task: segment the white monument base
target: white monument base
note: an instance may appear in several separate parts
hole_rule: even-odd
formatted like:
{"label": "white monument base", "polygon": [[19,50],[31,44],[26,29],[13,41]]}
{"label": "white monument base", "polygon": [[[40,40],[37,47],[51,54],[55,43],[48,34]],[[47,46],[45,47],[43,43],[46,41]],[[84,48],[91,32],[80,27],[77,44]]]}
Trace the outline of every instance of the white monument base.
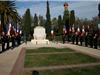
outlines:
{"label": "white monument base", "polygon": [[49,40],[46,39],[42,40],[36,40],[34,39],[30,41],[34,44],[49,44]]}
{"label": "white monument base", "polygon": [[49,40],[46,39],[46,33],[45,28],[41,26],[38,26],[34,28],[34,34],[33,35],[34,39],[30,41],[34,44],[42,44],[40,45],[45,44],[49,44]]}

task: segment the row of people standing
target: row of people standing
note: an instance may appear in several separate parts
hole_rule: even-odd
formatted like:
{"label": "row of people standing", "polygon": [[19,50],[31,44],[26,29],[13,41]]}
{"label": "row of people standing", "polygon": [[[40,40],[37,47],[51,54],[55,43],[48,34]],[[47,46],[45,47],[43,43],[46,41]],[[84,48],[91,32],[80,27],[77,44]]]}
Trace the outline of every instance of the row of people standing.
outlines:
{"label": "row of people standing", "polygon": [[100,47],[100,34],[99,36],[100,31],[98,30],[99,31],[94,31],[90,29],[86,30],[82,30],[82,28],[80,31],[76,29],[76,30],[69,31],[69,33],[67,34],[63,34],[63,38],[62,39],[64,44],[66,40],[65,41],[66,37],[68,42],[72,42],[72,44],[74,44],[84,46],[93,48],[98,49],[96,48]]}
{"label": "row of people standing", "polygon": [[[20,45],[21,41],[21,35],[18,33],[10,35],[6,34],[8,33],[2,32],[1,40],[2,48],[2,52],[10,48],[13,48],[19,45]],[[11,45],[10,46],[10,44],[11,44]]]}

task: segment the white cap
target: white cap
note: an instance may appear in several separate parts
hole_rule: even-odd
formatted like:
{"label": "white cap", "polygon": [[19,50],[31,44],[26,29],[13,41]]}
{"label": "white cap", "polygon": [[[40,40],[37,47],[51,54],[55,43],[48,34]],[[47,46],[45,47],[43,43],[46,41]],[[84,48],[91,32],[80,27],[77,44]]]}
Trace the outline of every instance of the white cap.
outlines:
{"label": "white cap", "polygon": [[51,34],[55,33],[53,32],[55,31],[51,30]]}
{"label": "white cap", "polygon": [[77,31],[80,31],[80,28],[78,27]]}
{"label": "white cap", "polygon": [[85,32],[84,28],[83,30],[82,28],[82,32]]}

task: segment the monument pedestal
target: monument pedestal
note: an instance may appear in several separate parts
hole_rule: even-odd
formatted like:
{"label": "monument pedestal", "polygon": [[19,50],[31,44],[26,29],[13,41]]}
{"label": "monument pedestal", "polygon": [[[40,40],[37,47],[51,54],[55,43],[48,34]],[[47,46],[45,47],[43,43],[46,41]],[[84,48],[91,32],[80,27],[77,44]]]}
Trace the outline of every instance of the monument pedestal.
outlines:
{"label": "monument pedestal", "polygon": [[49,44],[49,40],[45,40],[47,39],[43,40],[32,40],[30,41],[34,44]]}
{"label": "monument pedestal", "polygon": [[33,39],[30,41],[34,44],[49,44],[49,40],[46,39],[46,37],[45,28],[41,26],[36,26],[38,27],[34,28],[34,35],[33,33],[34,39]]}

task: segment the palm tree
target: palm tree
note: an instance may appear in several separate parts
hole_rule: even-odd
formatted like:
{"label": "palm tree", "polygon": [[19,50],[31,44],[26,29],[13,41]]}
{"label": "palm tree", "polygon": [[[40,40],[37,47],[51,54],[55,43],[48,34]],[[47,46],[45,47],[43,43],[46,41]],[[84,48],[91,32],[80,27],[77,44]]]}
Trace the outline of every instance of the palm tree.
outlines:
{"label": "palm tree", "polygon": [[12,18],[14,20],[12,21],[18,22],[20,20],[20,16],[19,18],[15,5],[15,2],[13,1],[0,1],[0,10],[1,22],[1,27],[0,25],[1,29],[0,35],[4,29],[6,23],[7,24],[9,22],[9,18]]}

